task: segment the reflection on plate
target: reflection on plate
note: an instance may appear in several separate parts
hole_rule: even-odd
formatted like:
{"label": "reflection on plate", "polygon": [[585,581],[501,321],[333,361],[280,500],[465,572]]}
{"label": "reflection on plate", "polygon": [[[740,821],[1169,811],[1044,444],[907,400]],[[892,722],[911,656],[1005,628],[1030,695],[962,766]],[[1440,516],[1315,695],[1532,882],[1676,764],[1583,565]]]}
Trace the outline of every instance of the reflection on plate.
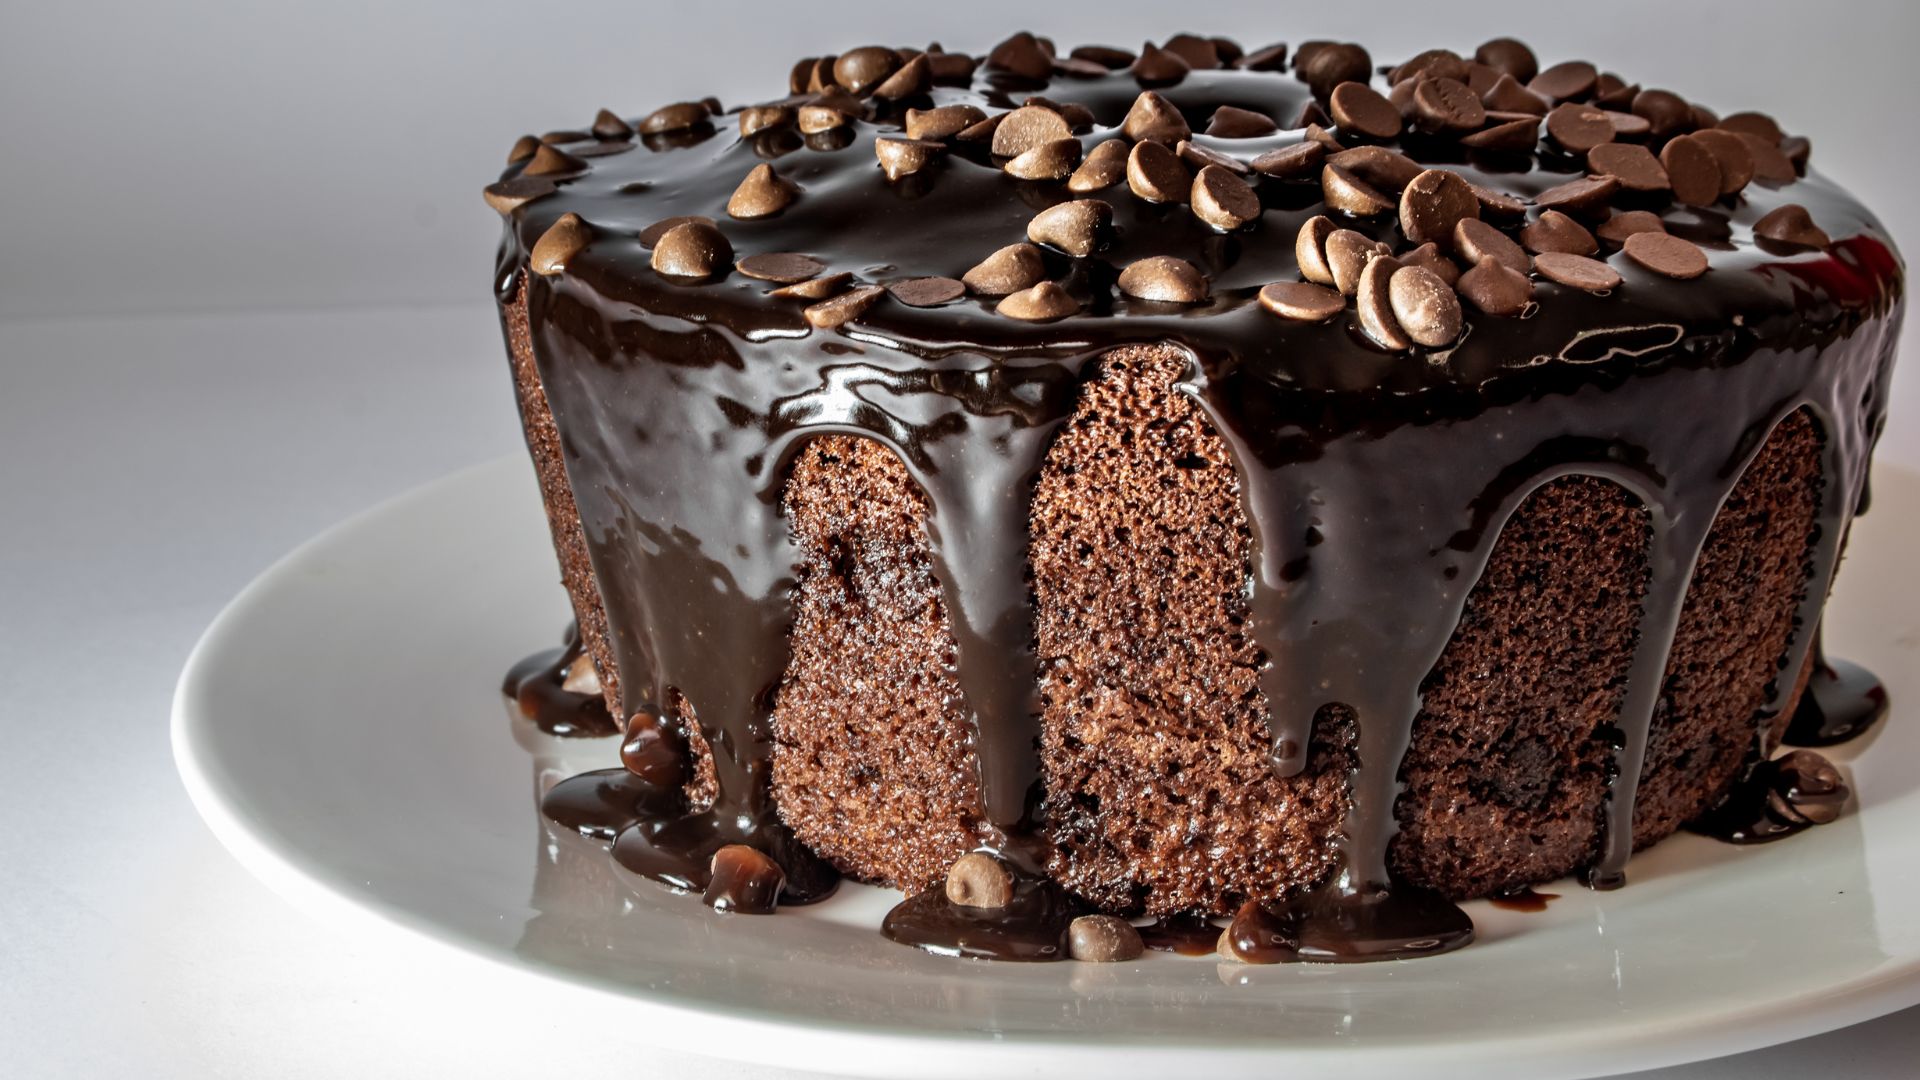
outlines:
{"label": "reflection on plate", "polygon": [[725,916],[616,869],[599,845],[544,823],[536,795],[562,776],[615,763],[612,740],[557,739],[503,718],[497,679],[510,663],[550,641],[567,617],[529,468],[512,458],[460,474],[376,509],[318,538],[260,577],[214,624],[189,662],[174,706],[175,755],[196,805],[235,855],[299,905],[368,934],[400,930],[525,973],[526,994],[582,994],[641,1023],[665,1045],[797,1067],[886,1076],[966,1076],[1074,1071],[1125,1077],[1191,1070],[1221,1077],[1339,1069],[1344,1078],[1397,1074],[1540,1077],[1594,1075],[1728,1053],[1829,1029],[1920,1002],[1920,784],[1920,729],[1900,713],[1920,696],[1920,581],[1900,543],[1920,522],[1920,476],[1884,468],[1875,478],[1875,511],[1857,527],[1827,630],[1831,646],[1886,677],[1896,705],[1878,734],[1833,750],[1860,801],[1841,821],[1770,846],[1738,848],[1683,834],[1634,860],[1631,888],[1602,895],[1562,881],[1543,912],[1470,904],[1480,941],[1462,952],[1408,963],[1260,968],[1156,953],[1126,964],[993,964],[942,959],[885,941],[873,929],[898,894],[851,884],[825,903],[768,917]]}

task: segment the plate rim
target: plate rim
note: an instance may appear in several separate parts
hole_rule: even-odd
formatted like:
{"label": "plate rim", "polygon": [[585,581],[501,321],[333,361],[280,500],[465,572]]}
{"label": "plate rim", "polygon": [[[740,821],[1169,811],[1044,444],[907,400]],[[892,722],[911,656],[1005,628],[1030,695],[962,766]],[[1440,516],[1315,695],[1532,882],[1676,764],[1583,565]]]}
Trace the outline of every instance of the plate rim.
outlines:
{"label": "plate rim", "polygon": [[[529,468],[523,455],[510,453],[447,474],[374,503],[320,531],[261,569],[220,611],[193,644],[173,691],[168,736],[177,773],[195,810],[222,846],[252,875],[307,916],[351,936],[374,932],[392,942],[534,981],[549,993],[580,995],[602,1007],[636,1009],[673,1021],[648,1025],[650,1041],[682,1052],[773,1067],[818,1068],[821,1060],[850,1075],[899,1077],[901,1062],[912,1061],[915,1076],[974,1078],[984,1065],[1018,1075],[1070,1057],[1072,1069],[1115,1077],[1164,1075],[1170,1067],[1205,1065],[1218,1076],[1269,1075],[1276,1066],[1339,1067],[1352,1078],[1469,1067],[1480,1077],[1607,1076],[1727,1056],[1801,1039],[1920,1005],[1920,954],[1893,959],[1853,979],[1754,1005],[1694,1009],[1653,1022],[1609,1023],[1602,1017],[1583,1030],[1433,1039],[1377,1037],[1367,1045],[1235,1045],[1195,1039],[1087,1040],[1064,1035],[915,1033],[850,1021],[786,1018],[771,1011],[731,1009],[636,986],[615,987],[585,974],[535,963],[508,951],[496,950],[316,874],[231,803],[209,755],[210,724],[199,718],[199,702],[225,640],[306,559],[436,493],[493,474]],[[1882,462],[1876,469],[1911,474],[1920,482],[1920,470]],[[850,1039],[872,1053],[846,1055]]]}

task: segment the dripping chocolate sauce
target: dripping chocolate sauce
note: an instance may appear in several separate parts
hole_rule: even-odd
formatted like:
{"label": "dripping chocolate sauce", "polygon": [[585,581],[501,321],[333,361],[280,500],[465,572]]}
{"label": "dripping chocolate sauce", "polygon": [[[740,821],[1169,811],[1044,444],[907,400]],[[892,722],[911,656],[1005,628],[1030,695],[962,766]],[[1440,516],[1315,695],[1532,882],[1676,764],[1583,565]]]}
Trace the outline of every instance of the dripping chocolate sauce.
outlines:
{"label": "dripping chocolate sauce", "polygon": [[619,729],[609,711],[596,677],[586,688],[568,689],[567,680],[576,663],[583,660],[584,652],[576,623],[568,624],[562,648],[535,653],[512,667],[503,682],[503,693],[514,702],[519,712],[545,733],[563,737],[599,737],[617,733]]}
{"label": "dripping chocolate sauce", "polygon": [[1184,956],[1202,956],[1215,954],[1223,928],[1203,913],[1183,913],[1159,918],[1149,924],[1137,927],[1144,947],[1150,950],[1171,952]]}
{"label": "dripping chocolate sauce", "polygon": [[[1780,190],[1755,183],[1736,203],[1669,213],[1669,229],[1707,245],[1712,272],[1678,284],[1624,264],[1625,285],[1604,298],[1542,282],[1534,318],[1477,320],[1450,351],[1412,357],[1376,352],[1340,318],[1320,325],[1275,320],[1253,301],[1260,285],[1297,277],[1292,235],[1321,206],[1318,185],[1260,181],[1264,218],[1245,234],[1217,235],[1176,209],[1115,197],[1113,245],[1090,261],[1045,257],[1087,314],[1043,328],[1000,318],[972,297],[933,311],[885,303],[835,332],[811,331],[794,304],[737,275],[706,285],[677,285],[650,272],[636,233],[666,216],[701,214],[719,220],[738,251],[809,251],[837,270],[955,276],[1013,235],[981,236],[984,221],[1022,221],[1067,193],[1011,180],[963,146],[940,168],[889,186],[877,178],[871,140],[899,120],[889,113],[831,141],[696,132],[607,157],[511,215],[497,280],[503,309],[524,302],[542,385],[561,432],[596,432],[591,452],[574,444],[565,463],[606,607],[627,711],[652,711],[712,746],[717,794],[707,807],[603,777],[549,796],[550,814],[613,840],[622,865],[680,888],[702,890],[713,851],[746,842],[781,862],[794,900],[823,896],[832,876],[779,822],[770,801],[773,697],[784,669],[794,557],[778,501],[786,463],[805,439],[827,433],[872,437],[897,454],[932,502],[929,533],[955,639],[957,675],[973,711],[984,819],[1010,861],[1043,841],[1033,811],[1037,724],[1026,567],[1026,502],[1051,440],[1100,354],[1120,344],[1169,343],[1192,357],[1188,391],[1231,446],[1254,536],[1251,637],[1271,661],[1261,673],[1278,773],[1299,772],[1320,711],[1338,705],[1358,716],[1359,746],[1337,875],[1299,898],[1244,907],[1234,920],[1234,950],[1249,959],[1355,960],[1438,954],[1471,940],[1471,920],[1443,898],[1394,880],[1386,869],[1400,766],[1421,706],[1420,683],[1444,649],[1506,519],[1537,487],[1565,475],[1593,475],[1621,484],[1648,510],[1653,563],[1613,759],[1594,886],[1624,883],[1637,785],[1684,594],[1713,517],[1775,425],[1800,408],[1824,431],[1821,506],[1800,628],[1815,625],[1880,425],[1900,312],[1901,267],[1877,222],[1839,189],[1814,175]],[[1071,899],[1023,869],[1015,911],[984,920],[923,893],[888,915],[889,935],[933,951],[1024,959],[1057,958]],[[1221,103],[1297,116],[1309,92],[1290,76],[1199,70],[1163,90],[1197,131]],[[1550,154],[1485,156],[1408,136],[1405,153],[1525,198],[1567,179],[1577,164]],[[1116,266],[1148,254],[1184,257],[1209,273],[1214,298],[1186,310],[1123,298],[1112,287]],[[732,222],[723,210],[737,177],[766,157],[802,188],[802,202],[771,219]],[[532,242],[569,210],[594,223],[596,239],[558,278],[523,273]],[[1780,252],[1752,239],[1753,221],[1792,200],[1839,240],[1825,252]],[[1123,73],[1059,88],[1096,115],[1086,146],[1110,138],[1140,87]],[[902,105],[1011,105],[1033,91],[991,75]],[[1194,142],[1244,157],[1301,140],[1288,131],[1262,139]],[[1796,629],[1779,686],[1792,687],[1812,647]],[[1391,220],[1344,222],[1375,238],[1398,239]]]}
{"label": "dripping chocolate sauce", "polygon": [[1832,659],[1827,656],[1821,634],[1816,631],[1811,674],[1782,740],[1791,746],[1820,747],[1836,745],[1864,735],[1886,715],[1889,702],[1885,688],[1871,672],[1849,661]]}

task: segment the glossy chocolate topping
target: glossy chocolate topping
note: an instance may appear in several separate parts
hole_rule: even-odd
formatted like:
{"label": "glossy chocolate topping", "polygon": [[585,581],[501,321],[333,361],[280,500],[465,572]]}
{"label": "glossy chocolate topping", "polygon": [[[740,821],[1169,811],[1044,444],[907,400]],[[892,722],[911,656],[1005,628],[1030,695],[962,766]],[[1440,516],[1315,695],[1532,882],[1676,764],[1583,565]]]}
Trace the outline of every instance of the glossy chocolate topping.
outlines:
{"label": "glossy chocolate topping", "polygon": [[[1317,713],[1340,704],[1357,716],[1357,761],[1337,874],[1311,895],[1247,908],[1235,922],[1235,950],[1248,959],[1369,959],[1443,952],[1471,938],[1471,924],[1451,903],[1390,881],[1385,858],[1421,684],[1445,646],[1507,516],[1544,482],[1578,473],[1618,482],[1649,510],[1651,578],[1622,709],[1596,887],[1623,882],[1637,781],[1685,589],[1716,512],[1776,423],[1805,407],[1824,433],[1821,501],[1799,626],[1755,731],[1756,753],[1796,684],[1881,423],[1902,305],[1903,268],[1883,229],[1863,207],[1821,175],[1774,171],[1701,206],[1603,181],[1580,187],[1591,161],[1501,112],[1478,143],[1447,127],[1481,108],[1414,73],[1413,121],[1390,139],[1299,128],[1334,87],[1303,81],[1330,61],[1322,49],[1297,72],[1057,62],[1051,80],[985,65],[964,85],[916,85],[778,98],[757,109],[745,137],[737,115],[687,106],[633,135],[564,133],[502,173],[512,192],[495,285],[503,305],[524,298],[541,383],[568,448],[567,472],[609,619],[626,711],[655,710],[712,746],[717,792],[710,806],[649,795],[626,822],[615,852],[628,867],[686,889],[704,889],[707,859],[724,843],[752,844],[782,863],[790,902],[823,894],[829,874],[779,823],[768,790],[773,700],[785,666],[795,556],[778,505],[787,460],[806,438],[858,434],[893,449],[929,497],[932,549],[958,646],[957,677],[973,714],[987,844],[1028,869],[1045,865],[1027,559],[1027,500],[1050,443],[1102,352],[1125,343],[1170,343],[1192,356],[1185,384],[1234,451],[1255,544],[1248,580],[1277,771],[1299,771]],[[1324,323],[1277,315],[1256,299],[1263,286],[1300,280],[1296,234],[1320,213],[1407,258],[1446,200],[1362,218],[1329,207],[1320,167],[1290,179],[1245,173],[1258,204],[1250,223],[1222,232],[1238,190],[1214,173],[1201,208],[1137,197],[1125,182],[1079,193],[1039,154],[1009,175],[990,140],[951,136],[876,153],[876,139],[904,139],[908,110],[970,105],[991,119],[1037,96],[1049,100],[1084,156],[1122,132],[1147,81],[1193,129],[1260,130],[1259,113],[1281,129],[1244,138],[1193,135],[1185,160],[1232,174],[1258,156],[1311,141],[1389,146],[1478,186],[1485,219],[1513,239],[1552,210],[1605,231],[1608,214],[1650,210],[1667,233],[1705,251],[1706,272],[1686,281],[1688,245],[1598,250],[1621,283],[1598,293],[1574,285],[1611,279],[1575,262],[1531,282],[1532,300],[1516,318],[1464,306],[1463,328],[1445,346],[1384,350],[1368,318],[1447,333],[1431,289],[1366,295]],[[896,939],[959,955],[1052,956],[1075,904],[1023,873],[1018,912],[997,920],[961,916],[933,894],[908,900],[887,922]],[[859,288],[963,276],[999,248],[1026,241],[1035,215],[1073,199],[1101,199],[1112,218],[1043,248],[1044,292],[1003,309],[977,293],[923,306]],[[1180,258],[1204,274],[1208,299],[1186,304],[1131,298],[1118,287],[1123,269],[1151,256]],[[1621,137],[1658,149],[1697,122],[1619,108],[1619,86],[1548,84],[1615,107]],[[804,254],[821,264],[812,296],[728,267],[737,257]],[[1788,205],[1803,207],[1828,244],[1784,243],[1755,233],[1756,222]],[[1590,137],[1593,118],[1569,115],[1558,129],[1566,142]],[[1078,313],[1042,323],[1009,314],[1053,311],[1062,292]],[[714,222],[666,232],[649,227],[682,216]],[[566,784],[549,806],[580,818]],[[700,279],[656,271],[714,266]]]}

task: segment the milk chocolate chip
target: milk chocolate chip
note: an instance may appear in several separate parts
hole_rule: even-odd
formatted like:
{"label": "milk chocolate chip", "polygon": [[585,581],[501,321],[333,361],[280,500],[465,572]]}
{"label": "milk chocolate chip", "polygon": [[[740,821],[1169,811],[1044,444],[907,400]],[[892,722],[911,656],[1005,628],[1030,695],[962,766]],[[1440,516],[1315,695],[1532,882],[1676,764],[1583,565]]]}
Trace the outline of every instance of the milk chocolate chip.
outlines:
{"label": "milk chocolate chip", "polygon": [[856,288],[807,307],[802,313],[811,326],[821,329],[832,329],[852,320],[863,314],[884,296],[887,290],[880,286],[870,285]]}
{"label": "milk chocolate chip", "polygon": [[1442,347],[1454,341],[1459,336],[1463,323],[1461,310],[1453,289],[1435,273],[1422,267],[1403,265],[1392,273],[1389,283],[1389,299],[1394,318],[1413,343],[1432,348]]}
{"label": "milk chocolate chip", "polygon": [[1274,120],[1262,113],[1229,105],[1223,105],[1216,108],[1209,121],[1206,134],[1214,137],[1234,139],[1263,137],[1279,130]]}
{"label": "milk chocolate chip", "polygon": [[1414,178],[1403,191],[1399,206],[1399,215],[1402,232],[1415,244],[1433,242],[1444,248],[1452,248],[1455,227],[1461,220],[1479,217],[1479,201],[1465,180],[1453,172],[1430,168]]}
{"label": "milk chocolate chip", "polygon": [[1136,142],[1146,140],[1172,145],[1191,137],[1191,131],[1182,114],[1162,95],[1150,90],[1141,93],[1130,108],[1122,124],[1122,134]]}
{"label": "milk chocolate chip", "polygon": [[1526,250],[1536,253],[1554,252],[1581,255],[1591,255],[1598,251],[1598,245],[1591,233],[1576,221],[1557,210],[1549,210],[1521,230],[1521,242]]}
{"label": "milk chocolate chip", "polygon": [[1392,254],[1389,247],[1353,230],[1341,229],[1326,237],[1325,258],[1335,289],[1344,296],[1356,295],[1361,277],[1368,262],[1377,257]]}
{"label": "milk chocolate chip", "polygon": [[961,281],[946,277],[932,276],[915,278],[889,284],[887,288],[897,301],[912,307],[923,308],[939,306],[960,298],[967,291]]}
{"label": "milk chocolate chip", "polygon": [[557,190],[557,186],[546,178],[521,176],[489,185],[484,189],[483,196],[488,205],[500,214],[505,215],[527,203],[552,194]]}
{"label": "milk chocolate chip", "polygon": [[1463,273],[1456,285],[1458,293],[1483,312],[1497,316],[1516,316],[1525,312],[1531,302],[1532,286],[1529,277],[1488,256]]}
{"label": "milk chocolate chip", "polygon": [[826,267],[824,263],[808,255],[797,253],[760,253],[747,256],[736,263],[736,269],[745,276],[785,284],[792,284],[814,278]]}
{"label": "milk chocolate chip", "polygon": [[982,110],[972,105],[956,104],[925,110],[909,109],[906,114],[904,127],[907,138],[917,140],[944,140],[987,118]]}
{"label": "milk chocolate chip", "polygon": [[1016,243],[1000,248],[963,275],[963,283],[974,293],[987,296],[1003,296],[1029,288],[1045,279],[1046,275],[1043,257],[1039,248],[1027,243]]}
{"label": "milk chocolate chip", "polygon": [[924,170],[946,152],[944,143],[927,140],[905,139],[883,136],[875,139],[874,149],[883,171],[889,180],[895,180]]}
{"label": "milk chocolate chip", "polygon": [[1535,270],[1550,281],[1592,293],[1605,293],[1617,287],[1623,282],[1621,276],[1604,262],[1584,256],[1555,252],[1539,254],[1534,261]]}
{"label": "milk chocolate chip", "polygon": [[1327,152],[1323,145],[1315,142],[1305,141],[1294,145],[1265,152],[1254,158],[1250,164],[1253,170],[1262,174],[1282,179],[1299,179],[1311,175],[1322,163]]}
{"label": "milk chocolate chip", "polygon": [[1006,114],[994,132],[991,144],[992,154],[1002,157],[1014,157],[1043,144],[1069,138],[1072,134],[1070,125],[1057,111],[1028,103]]}
{"label": "milk chocolate chip", "polygon": [[641,120],[636,129],[642,134],[662,134],[686,130],[710,123],[711,114],[706,105],[700,102],[679,102],[659,108]]}
{"label": "milk chocolate chip", "polygon": [[688,278],[707,278],[720,272],[731,263],[732,249],[725,237],[714,225],[697,221],[690,221],[678,225],[665,232],[654,245],[650,266],[657,272],[665,275]]}
{"label": "milk chocolate chip", "polygon": [[744,914],[771,914],[786,883],[783,871],[771,858],[754,848],[741,843],[722,846],[712,857],[710,863],[710,880],[703,894],[702,901],[717,911]]}
{"label": "milk chocolate chip", "polygon": [[1005,296],[996,307],[997,314],[1024,321],[1050,321],[1069,316],[1079,311],[1079,303],[1059,285],[1050,281],[1043,281],[1031,287]]}
{"label": "milk chocolate chip", "polygon": [[1076,258],[1083,258],[1092,254],[1100,245],[1112,219],[1112,208],[1102,200],[1084,199],[1061,203],[1037,214],[1030,222],[1027,230],[1029,239],[1037,243],[1050,245]]}
{"label": "milk chocolate chip", "polygon": [[1205,275],[1188,261],[1170,256],[1156,256],[1139,260],[1129,265],[1119,274],[1117,285],[1126,295],[1145,300],[1185,304],[1200,303],[1209,297],[1209,286]]}
{"label": "milk chocolate chip", "polygon": [[1301,321],[1318,322],[1331,318],[1345,309],[1345,302],[1339,294],[1320,285],[1296,282],[1278,282],[1263,287],[1258,294],[1259,301],[1266,310],[1284,318]]}
{"label": "milk chocolate chip", "polygon": [[1037,145],[1006,162],[1002,169],[1009,175],[1026,180],[1057,180],[1069,177],[1081,161],[1081,144],[1077,138],[1068,137]]}
{"label": "milk chocolate chip", "polygon": [[1139,958],[1144,953],[1144,945],[1138,931],[1126,921],[1110,915],[1089,915],[1075,918],[1068,926],[1068,953],[1072,959],[1087,962],[1121,962]]}
{"label": "milk chocolate chip", "polygon": [[1766,214],[1755,223],[1753,231],[1757,237],[1780,244],[1814,248],[1826,248],[1831,242],[1829,235],[1815,224],[1804,207],[1797,204],[1785,204]]}
{"label": "milk chocolate chip", "polygon": [[1691,242],[1664,232],[1642,232],[1629,236],[1622,247],[1627,256],[1646,268],[1660,274],[1677,279],[1689,279],[1701,276],[1709,269],[1708,259],[1703,251]]}
{"label": "milk chocolate chip", "polygon": [[1069,191],[1082,194],[1102,190],[1115,184],[1127,174],[1129,149],[1124,139],[1104,140],[1087,153],[1085,159],[1068,179],[1066,186]]}
{"label": "milk chocolate chip", "polygon": [[784,126],[793,122],[794,116],[792,110],[784,106],[754,106],[741,109],[738,118],[740,134],[744,139],[762,131]]}
{"label": "milk chocolate chip", "polygon": [[730,197],[727,207],[728,214],[737,219],[750,220],[768,217],[779,213],[794,201],[800,193],[797,185],[777,175],[771,165],[763,163],[751,170]]}
{"label": "milk chocolate chip", "polygon": [[1638,192],[1656,192],[1669,190],[1669,179],[1665,169],[1647,147],[1638,144],[1614,142],[1594,147],[1587,154],[1588,167],[1597,174],[1613,176],[1625,190]]}
{"label": "milk chocolate chip", "polygon": [[1394,209],[1395,202],[1344,168],[1328,162],[1322,169],[1321,175],[1324,200],[1328,207],[1358,217],[1371,217]]}
{"label": "milk chocolate chip", "polygon": [[1371,341],[1390,352],[1411,349],[1413,342],[1395,316],[1391,292],[1391,279],[1404,267],[1391,256],[1382,255],[1371,260],[1363,272],[1355,298],[1359,324],[1362,331]]}
{"label": "milk chocolate chip", "polygon": [[554,276],[563,272],[569,260],[588,245],[592,238],[591,228],[576,214],[570,212],[565,214],[546,230],[535,243],[530,253],[530,267],[534,273],[544,276]]}
{"label": "milk chocolate chip", "polygon": [[1392,138],[1400,134],[1402,119],[1398,111],[1386,98],[1361,81],[1346,81],[1335,87],[1330,98],[1330,112],[1335,122],[1341,129],[1378,139]]}
{"label": "milk chocolate chip", "polygon": [[1190,199],[1195,215],[1208,224],[1223,231],[1235,230],[1259,218],[1262,211],[1260,200],[1248,184],[1225,167],[1210,164],[1200,170],[1192,182]]}
{"label": "milk chocolate chip", "polygon": [[1302,276],[1311,282],[1322,285],[1333,285],[1334,279],[1331,268],[1327,260],[1326,247],[1331,235],[1339,229],[1326,215],[1317,215],[1303,223],[1297,234],[1295,244],[1295,256]]}

